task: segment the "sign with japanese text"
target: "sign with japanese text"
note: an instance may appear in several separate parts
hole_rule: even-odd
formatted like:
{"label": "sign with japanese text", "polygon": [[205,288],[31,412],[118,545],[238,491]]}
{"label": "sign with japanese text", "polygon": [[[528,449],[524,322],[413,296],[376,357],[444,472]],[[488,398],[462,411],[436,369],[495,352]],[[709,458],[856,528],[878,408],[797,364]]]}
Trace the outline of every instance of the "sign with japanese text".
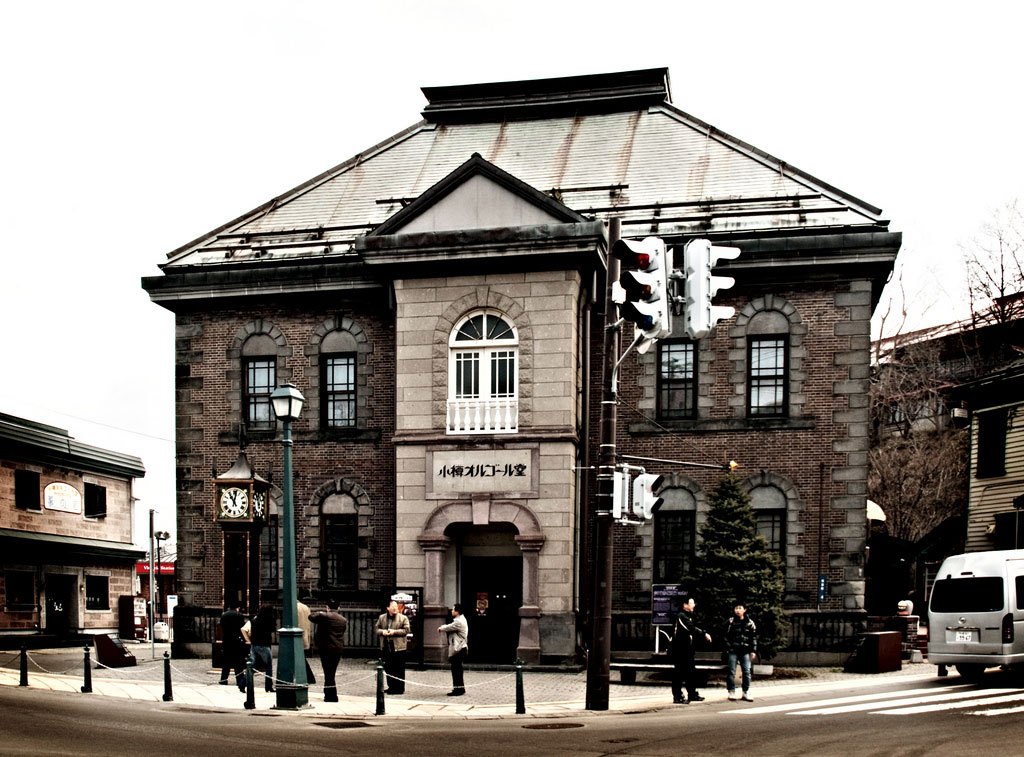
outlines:
{"label": "sign with japanese text", "polygon": [[446,498],[484,494],[494,494],[506,497],[524,497],[535,496],[538,487],[537,452],[535,448],[512,448],[453,450],[431,450],[427,452],[429,498]]}
{"label": "sign with japanese text", "polygon": [[82,495],[77,489],[67,483],[55,482],[47,485],[44,490],[44,507],[47,509],[76,514],[82,514]]}

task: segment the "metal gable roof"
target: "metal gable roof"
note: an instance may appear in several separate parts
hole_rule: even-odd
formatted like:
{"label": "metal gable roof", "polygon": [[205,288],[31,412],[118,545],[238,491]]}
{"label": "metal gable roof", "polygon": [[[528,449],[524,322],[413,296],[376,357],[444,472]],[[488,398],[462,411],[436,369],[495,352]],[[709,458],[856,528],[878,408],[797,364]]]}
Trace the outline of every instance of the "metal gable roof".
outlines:
{"label": "metal gable roof", "polygon": [[852,226],[885,228],[880,211],[665,103],[636,110],[559,115],[498,122],[420,123],[171,254],[164,270],[181,266],[214,265],[314,257],[321,260],[352,256],[353,240],[378,226],[476,154],[525,183],[547,193],[582,216],[599,219],[618,214],[623,220],[623,233],[635,236],[651,233],[670,235],[729,233],[765,230],[809,230]]}

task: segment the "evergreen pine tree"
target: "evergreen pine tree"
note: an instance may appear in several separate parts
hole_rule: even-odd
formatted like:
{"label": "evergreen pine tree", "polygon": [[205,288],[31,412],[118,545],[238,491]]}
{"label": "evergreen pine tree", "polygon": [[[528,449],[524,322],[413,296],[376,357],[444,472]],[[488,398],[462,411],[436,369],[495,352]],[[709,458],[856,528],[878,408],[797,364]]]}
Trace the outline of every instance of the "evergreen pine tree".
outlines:
{"label": "evergreen pine tree", "polygon": [[698,602],[697,612],[705,629],[711,633],[716,647],[721,643],[725,625],[737,602],[743,603],[758,629],[759,658],[770,660],[785,643],[788,625],[782,610],[782,600],[785,586],[783,566],[780,557],[768,548],[766,541],[757,531],[755,519],[749,496],[732,475],[724,478],[710,495],[710,505],[705,522],[700,531],[700,541],[690,574],[684,581],[684,586],[693,593]]}

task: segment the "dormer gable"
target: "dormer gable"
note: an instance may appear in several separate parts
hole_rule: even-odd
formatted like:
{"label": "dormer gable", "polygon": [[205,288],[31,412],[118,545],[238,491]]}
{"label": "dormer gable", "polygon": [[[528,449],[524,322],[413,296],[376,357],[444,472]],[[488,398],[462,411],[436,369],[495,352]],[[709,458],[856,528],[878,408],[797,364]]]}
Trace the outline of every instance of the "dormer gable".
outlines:
{"label": "dormer gable", "polygon": [[469,159],[371,232],[370,236],[503,228],[584,222],[588,219],[474,153]]}

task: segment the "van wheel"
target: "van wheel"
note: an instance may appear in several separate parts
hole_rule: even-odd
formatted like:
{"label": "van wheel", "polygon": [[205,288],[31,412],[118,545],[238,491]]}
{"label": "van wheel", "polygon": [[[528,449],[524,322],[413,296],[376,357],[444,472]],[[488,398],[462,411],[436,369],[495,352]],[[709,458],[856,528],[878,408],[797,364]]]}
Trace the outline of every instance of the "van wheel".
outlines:
{"label": "van wheel", "polygon": [[970,682],[979,682],[985,671],[985,666],[978,664],[957,664],[956,668],[961,677]]}

